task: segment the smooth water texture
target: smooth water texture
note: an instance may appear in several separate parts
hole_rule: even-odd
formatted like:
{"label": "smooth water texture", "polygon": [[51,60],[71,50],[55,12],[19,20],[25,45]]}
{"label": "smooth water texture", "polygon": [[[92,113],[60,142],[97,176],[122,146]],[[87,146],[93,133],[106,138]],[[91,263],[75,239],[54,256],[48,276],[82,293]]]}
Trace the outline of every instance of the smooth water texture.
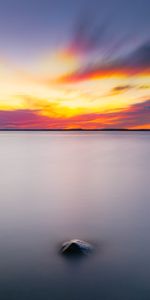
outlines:
{"label": "smooth water texture", "polygon": [[[0,299],[5,300],[104,300],[150,300],[150,134],[142,132],[29,132],[0,132]],[[73,238],[86,240],[95,246],[95,251],[90,257],[72,260],[64,258],[57,252],[62,242]]]}

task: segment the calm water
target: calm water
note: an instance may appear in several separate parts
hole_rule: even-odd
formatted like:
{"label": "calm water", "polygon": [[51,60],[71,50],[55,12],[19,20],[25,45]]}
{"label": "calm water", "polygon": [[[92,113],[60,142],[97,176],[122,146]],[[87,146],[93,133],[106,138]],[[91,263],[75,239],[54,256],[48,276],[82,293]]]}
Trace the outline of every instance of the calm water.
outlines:
{"label": "calm water", "polygon": [[[0,300],[23,300],[122,300],[150,300],[150,133],[130,133],[126,132],[110,133],[86,133],[82,132],[64,133],[31,133],[0,133]],[[67,260],[58,255],[58,249],[61,242],[71,238],[80,238],[94,243],[96,249],[94,254],[87,258],[78,260]]]}

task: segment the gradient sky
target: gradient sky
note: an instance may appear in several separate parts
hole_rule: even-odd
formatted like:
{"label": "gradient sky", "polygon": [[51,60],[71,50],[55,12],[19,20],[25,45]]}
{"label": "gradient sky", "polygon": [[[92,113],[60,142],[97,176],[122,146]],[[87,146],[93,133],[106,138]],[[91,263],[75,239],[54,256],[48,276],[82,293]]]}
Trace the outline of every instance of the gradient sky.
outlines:
{"label": "gradient sky", "polygon": [[101,128],[150,128],[150,20],[149,16],[150,6],[150,0],[94,0],[90,1],[80,0],[73,1],[69,0],[28,0],[24,1],[16,0],[0,0],[0,7],[0,128],[84,128],[88,129]]}

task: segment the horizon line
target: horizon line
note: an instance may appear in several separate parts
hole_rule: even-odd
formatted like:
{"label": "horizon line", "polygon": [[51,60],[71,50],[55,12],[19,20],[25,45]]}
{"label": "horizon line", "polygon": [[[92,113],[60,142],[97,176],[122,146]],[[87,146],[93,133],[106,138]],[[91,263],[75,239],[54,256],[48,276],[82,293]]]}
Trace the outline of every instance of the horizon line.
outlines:
{"label": "horizon line", "polygon": [[93,129],[84,129],[80,128],[66,129],[57,128],[59,129],[40,128],[32,128],[34,129],[30,128],[0,128],[0,131],[150,131],[150,128],[144,128],[146,129],[141,128],[137,129],[119,128],[109,128]]}

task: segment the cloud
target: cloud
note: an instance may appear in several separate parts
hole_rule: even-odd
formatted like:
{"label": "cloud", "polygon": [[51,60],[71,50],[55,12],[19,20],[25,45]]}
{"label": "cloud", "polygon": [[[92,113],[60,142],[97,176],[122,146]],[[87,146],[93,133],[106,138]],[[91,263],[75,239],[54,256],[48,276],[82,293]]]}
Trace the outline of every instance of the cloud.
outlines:
{"label": "cloud", "polygon": [[134,128],[138,126],[142,126],[144,125],[147,126],[148,124],[150,129],[150,100],[146,100],[146,101],[139,103],[134,104],[130,106],[126,109],[113,115],[111,116],[116,118],[116,121],[115,128]]}
{"label": "cloud", "polygon": [[118,86],[114,88],[113,87],[113,91],[119,92],[122,91],[128,90],[132,88],[134,86],[128,85],[121,85],[123,86]]}
{"label": "cloud", "polygon": [[39,114],[39,111],[35,110],[25,109],[20,110],[18,109],[19,110],[1,111],[0,112],[0,127],[1,129],[6,128],[26,128],[30,127],[33,128],[37,128],[41,125],[39,124],[43,124],[44,127],[47,126],[50,121],[49,118],[44,117]]}
{"label": "cloud", "polygon": [[130,66],[135,67],[146,68],[150,67],[150,41],[146,42],[141,45],[129,55],[126,59],[125,63],[129,65]]}
{"label": "cloud", "polygon": [[58,100],[54,101],[48,101],[47,99],[35,97],[33,96],[23,95],[18,95],[17,98],[22,98],[25,106],[26,107],[33,111],[40,111],[44,112],[45,111],[49,113],[49,115],[53,116],[54,114],[56,117],[57,113],[59,116],[58,109],[60,112],[61,108],[61,104]]}
{"label": "cloud", "polygon": [[117,44],[124,45],[119,39],[111,45],[111,40],[107,47],[105,44],[105,51],[103,59],[99,58],[96,62],[92,60],[80,65],[78,69],[73,72],[62,77],[58,78],[58,82],[66,83],[73,82],[83,81],[89,79],[97,77],[102,77],[106,76],[108,77],[117,74],[128,76],[133,76],[136,74],[145,74],[150,75],[150,42],[144,43],[137,47],[133,50],[127,55],[122,55],[122,57],[114,58],[113,55],[114,50],[117,48]]}
{"label": "cloud", "polygon": [[39,129],[44,128],[42,129],[52,128],[56,129],[57,128],[64,128],[67,121],[63,118],[53,117],[44,116],[40,110],[24,109],[21,110],[19,109],[16,110],[4,111],[0,110],[0,129],[29,129],[27,128],[35,129]]}
{"label": "cloud", "polygon": [[121,94],[130,90],[135,86],[132,85],[119,85],[121,86],[117,86],[115,87],[111,90],[109,95],[114,95]]}
{"label": "cloud", "polygon": [[95,14],[94,16],[89,13],[88,11],[88,13],[81,15],[80,19],[76,22],[72,35],[71,43],[70,44],[69,48],[71,49],[77,53],[84,53],[82,54],[88,53],[101,47],[103,42],[105,41],[106,34],[107,30],[107,23],[105,22],[99,22],[99,24],[95,24],[98,22],[95,18]]}
{"label": "cloud", "polygon": [[74,124],[75,123],[78,127],[85,128],[132,128],[141,127],[145,126],[145,127],[149,126],[150,129],[150,100],[146,100],[146,101],[140,103],[134,104],[125,109],[120,110],[120,111],[104,113],[97,113],[82,115],[77,116],[72,119],[72,123]]}
{"label": "cloud", "polygon": [[129,85],[120,85],[113,88],[107,93],[103,96],[107,96],[105,97],[109,96],[112,96],[122,94],[129,91],[134,88],[136,87],[136,85],[132,85],[128,84]]}
{"label": "cloud", "polygon": [[82,114],[71,117],[53,117],[43,116],[41,110],[22,110],[0,111],[0,129],[9,128],[29,128],[33,129],[37,128],[51,128],[56,129],[63,128],[61,129],[74,128],[92,129],[103,128],[134,128],[139,127],[144,128],[150,128],[150,100],[146,100],[146,101],[134,104],[125,109],[119,111],[107,113],[96,113]]}
{"label": "cloud", "polygon": [[138,89],[145,90],[150,89],[150,85],[144,84],[139,86],[138,85]]}

